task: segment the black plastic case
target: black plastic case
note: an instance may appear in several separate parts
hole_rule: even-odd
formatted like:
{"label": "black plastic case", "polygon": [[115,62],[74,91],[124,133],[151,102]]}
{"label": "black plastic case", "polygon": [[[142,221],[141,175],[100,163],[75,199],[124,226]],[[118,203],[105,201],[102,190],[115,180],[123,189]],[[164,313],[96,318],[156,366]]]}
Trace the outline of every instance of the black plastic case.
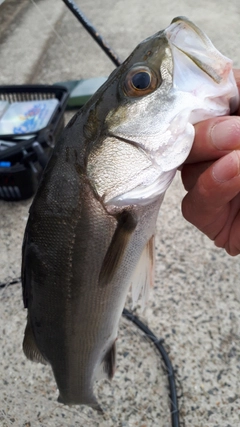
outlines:
{"label": "black plastic case", "polygon": [[[0,151],[0,199],[11,201],[15,201],[29,198],[34,194],[37,188],[40,177],[54,146],[60,135],[64,126],[64,113],[69,96],[69,92],[65,86],[39,85],[16,85],[12,86],[0,86],[0,101],[17,102],[58,98],[59,104],[54,112],[46,127],[35,133],[16,135],[0,135],[0,140],[15,142],[14,146]],[[32,135],[30,139],[23,139],[27,135]]]}

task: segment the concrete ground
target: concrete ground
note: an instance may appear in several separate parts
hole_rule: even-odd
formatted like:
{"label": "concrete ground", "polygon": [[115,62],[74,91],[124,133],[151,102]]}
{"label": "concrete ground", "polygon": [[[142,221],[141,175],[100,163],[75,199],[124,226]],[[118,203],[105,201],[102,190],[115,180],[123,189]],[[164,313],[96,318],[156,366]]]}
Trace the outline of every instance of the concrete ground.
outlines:
{"label": "concrete ground", "polygon": [[[239,259],[230,257],[190,225],[181,217],[180,205],[184,192],[178,176],[168,191],[160,213],[157,226],[157,253],[155,286],[143,318],[158,337],[163,337],[177,374],[181,421],[183,425],[194,427],[236,427],[240,424],[240,312]],[[27,361],[22,353],[21,346],[26,317],[21,298],[21,287],[20,283],[0,290],[0,329],[0,426],[12,426],[91,426],[110,427],[114,426],[165,427],[170,426],[167,378],[157,355],[144,338],[131,324],[123,320],[120,328],[118,370],[112,383],[100,383],[97,387],[98,396],[105,410],[104,418],[89,409],[78,407],[69,408],[57,403],[57,391],[50,369]],[[29,0],[5,0],[0,7],[0,84],[47,83],[108,75],[113,68],[112,64],[60,0],[36,0],[35,5]],[[239,21],[240,17],[239,0],[226,1],[154,0],[131,0],[113,1],[76,0],[79,6],[122,59],[128,55],[138,42],[157,31],[166,27],[176,15],[186,15],[203,29],[221,52],[233,59],[234,67],[240,67]],[[31,200],[16,203],[0,202],[0,282],[5,283],[20,277],[21,249],[22,238]]]}

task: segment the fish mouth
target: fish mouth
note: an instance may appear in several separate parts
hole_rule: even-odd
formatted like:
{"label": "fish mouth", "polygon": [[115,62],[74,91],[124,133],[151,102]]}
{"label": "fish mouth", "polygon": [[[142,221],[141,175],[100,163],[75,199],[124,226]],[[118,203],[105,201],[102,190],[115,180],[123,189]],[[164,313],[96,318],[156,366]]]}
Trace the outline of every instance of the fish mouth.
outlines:
{"label": "fish mouth", "polygon": [[165,30],[165,34],[170,44],[185,55],[215,82],[219,84],[227,78],[232,66],[232,61],[221,54],[214,46],[210,40],[195,24],[185,17],[175,17],[170,24]]}

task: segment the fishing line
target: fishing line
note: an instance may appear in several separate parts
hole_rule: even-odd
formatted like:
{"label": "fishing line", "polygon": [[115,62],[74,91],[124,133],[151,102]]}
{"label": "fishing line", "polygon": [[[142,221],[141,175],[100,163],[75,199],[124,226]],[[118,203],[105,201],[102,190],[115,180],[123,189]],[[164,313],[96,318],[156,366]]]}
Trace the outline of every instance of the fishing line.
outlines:
{"label": "fishing line", "polygon": [[63,44],[68,50],[69,48],[69,46],[65,43],[63,39],[59,34],[54,27],[49,21],[46,17],[44,13],[43,13],[41,9],[34,0],[30,0],[32,4],[36,7],[37,10],[41,15],[44,19],[48,25],[50,27],[57,37]]}
{"label": "fishing line", "polygon": [[[65,4],[75,16],[82,25],[107,55],[113,63],[117,66],[121,65],[121,61],[117,55],[93,26],[84,14],[80,10],[73,0],[62,0]],[[49,21],[45,15],[35,1],[36,0],[30,0],[37,10],[42,16],[48,25],[52,30],[60,41],[62,42],[65,47],[69,50],[69,46],[65,43],[63,39],[54,27]]]}

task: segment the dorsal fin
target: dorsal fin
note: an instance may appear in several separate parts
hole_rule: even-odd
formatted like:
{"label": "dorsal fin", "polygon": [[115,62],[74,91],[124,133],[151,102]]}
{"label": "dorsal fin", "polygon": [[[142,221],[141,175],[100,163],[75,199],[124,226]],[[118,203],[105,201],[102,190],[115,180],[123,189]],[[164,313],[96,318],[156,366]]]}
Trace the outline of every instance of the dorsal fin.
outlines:
{"label": "dorsal fin", "polygon": [[150,287],[153,287],[154,283],[154,278],[155,256],[155,239],[153,235],[149,240],[144,248],[132,277],[131,283],[132,289],[132,295],[133,307],[135,306],[141,294],[142,296],[141,301],[141,305],[142,311],[144,310],[146,303],[148,299]]}
{"label": "dorsal fin", "polygon": [[118,222],[116,229],[113,235],[112,240],[105,256],[101,269],[99,276],[99,285],[102,286],[106,285],[110,283],[115,273],[121,262],[124,253],[128,243],[129,239],[137,224],[137,220],[130,211],[124,211],[116,216]]}

